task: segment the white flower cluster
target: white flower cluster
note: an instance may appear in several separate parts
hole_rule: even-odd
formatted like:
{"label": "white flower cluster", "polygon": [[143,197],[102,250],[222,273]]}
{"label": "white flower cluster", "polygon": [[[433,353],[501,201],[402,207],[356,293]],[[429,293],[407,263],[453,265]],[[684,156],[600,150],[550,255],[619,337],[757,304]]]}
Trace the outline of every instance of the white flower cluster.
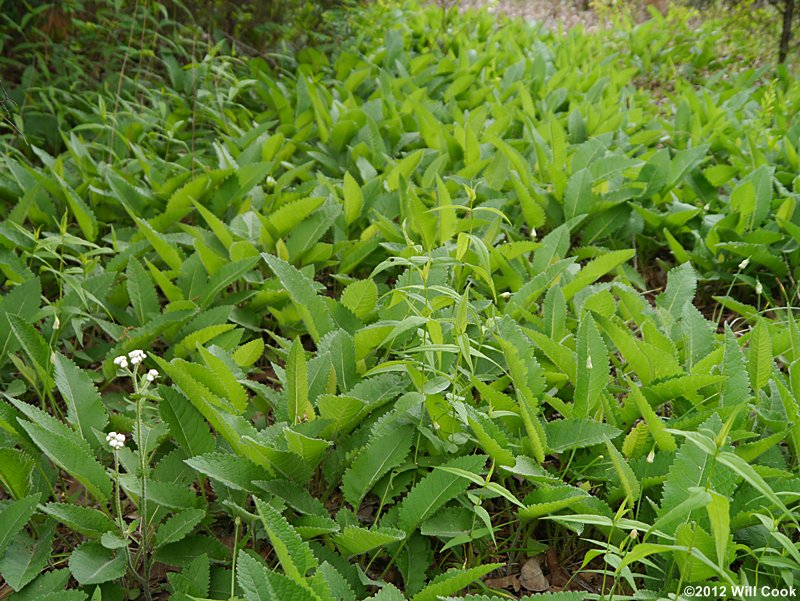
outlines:
{"label": "white flower cluster", "polygon": [[137,349],[127,353],[133,366],[143,362],[146,357],[146,353],[139,349]]}
{"label": "white flower cluster", "polygon": [[146,374],[146,378],[148,382],[153,382],[156,380],[155,379],[159,377],[159,375],[158,371],[154,369],[150,369]]}
{"label": "white flower cluster", "polygon": [[112,431],[106,436],[106,440],[110,447],[115,451],[122,448],[125,443],[125,436],[121,433],[117,433]]}
{"label": "white flower cluster", "polygon": [[121,355],[114,358],[113,363],[123,369],[128,368],[128,361],[130,358],[130,364],[135,366],[143,362],[147,355],[143,350],[137,349],[129,352],[127,358],[125,355]]}

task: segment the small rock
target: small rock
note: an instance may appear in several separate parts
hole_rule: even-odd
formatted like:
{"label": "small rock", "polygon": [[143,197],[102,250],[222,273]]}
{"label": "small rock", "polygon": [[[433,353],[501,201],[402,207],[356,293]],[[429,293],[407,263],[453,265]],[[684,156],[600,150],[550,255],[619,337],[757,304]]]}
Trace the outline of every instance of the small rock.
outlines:
{"label": "small rock", "polygon": [[522,587],[529,591],[540,592],[548,590],[550,585],[543,573],[540,565],[540,561],[538,557],[533,557],[526,562],[522,567],[519,580]]}

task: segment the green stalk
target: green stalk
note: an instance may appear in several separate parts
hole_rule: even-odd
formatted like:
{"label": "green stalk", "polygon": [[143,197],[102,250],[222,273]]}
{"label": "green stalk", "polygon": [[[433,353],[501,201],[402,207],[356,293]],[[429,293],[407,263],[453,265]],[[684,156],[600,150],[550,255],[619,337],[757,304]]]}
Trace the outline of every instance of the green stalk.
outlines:
{"label": "green stalk", "polygon": [[233,550],[231,569],[230,597],[230,601],[235,600],[235,584],[236,568],[239,537],[239,531],[241,523],[241,518],[237,516],[235,519],[235,534]]}
{"label": "green stalk", "polygon": [[143,585],[145,598],[149,601],[152,599],[149,588],[150,574],[150,565],[148,539],[147,506],[146,477],[146,470],[147,466],[143,435],[142,422],[142,410],[144,402],[144,398],[140,396],[136,401],[137,444],[139,451],[141,487],[140,510],[141,508],[140,525],[140,543],[142,555],[144,584]]}

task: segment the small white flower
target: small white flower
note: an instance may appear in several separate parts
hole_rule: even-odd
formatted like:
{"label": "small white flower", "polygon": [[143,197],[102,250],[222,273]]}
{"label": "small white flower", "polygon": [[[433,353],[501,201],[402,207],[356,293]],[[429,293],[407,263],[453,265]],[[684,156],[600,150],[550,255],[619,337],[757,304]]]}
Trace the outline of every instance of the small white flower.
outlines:
{"label": "small white flower", "polygon": [[120,449],[124,446],[126,438],[124,434],[111,431],[106,437],[106,440],[112,450],[116,450]]}
{"label": "small white flower", "polygon": [[647,463],[653,464],[654,460],[655,454],[655,449],[651,449],[646,458]]}
{"label": "small white flower", "polygon": [[114,358],[113,363],[123,369],[127,368],[128,364],[127,358],[123,355],[124,356],[119,356]]}
{"label": "small white flower", "polygon": [[136,349],[128,353],[130,360],[132,365],[137,365],[142,362],[146,357],[146,353],[140,349]]}
{"label": "small white flower", "polygon": [[150,369],[146,374],[146,378],[148,382],[154,382],[159,376],[159,375],[158,371],[154,369]]}
{"label": "small white flower", "polygon": [[757,295],[761,295],[763,291],[763,287],[760,281],[758,280],[757,279],[755,287],[755,291]]}
{"label": "small white flower", "polygon": [[635,540],[638,539],[639,535],[638,531],[635,529],[631,531],[629,535],[631,539]]}
{"label": "small white flower", "polygon": [[750,262],[750,258],[744,258],[746,259],[742,260],[738,266],[739,269],[742,270],[746,269]]}

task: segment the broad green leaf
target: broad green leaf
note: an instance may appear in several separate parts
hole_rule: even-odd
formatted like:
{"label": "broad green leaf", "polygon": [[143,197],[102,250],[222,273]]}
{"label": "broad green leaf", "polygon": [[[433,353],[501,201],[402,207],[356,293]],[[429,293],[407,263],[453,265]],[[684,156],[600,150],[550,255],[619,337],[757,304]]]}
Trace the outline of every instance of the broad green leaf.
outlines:
{"label": "broad green leaf", "polygon": [[568,301],[572,299],[578,292],[618,267],[622,264],[631,259],[635,254],[635,250],[618,250],[609,252],[600,256],[587,263],[580,271],[576,277],[562,288],[564,298]]}
{"label": "broad green leaf", "polygon": [[38,503],[41,495],[37,493],[19,500],[8,503],[0,510],[0,559],[15,537],[24,527],[35,511],[37,503]]}
{"label": "broad green leaf", "polygon": [[18,533],[0,561],[0,574],[8,585],[14,590],[19,591],[40,574],[47,564],[50,558],[52,545],[55,535],[55,524],[51,522],[45,528],[40,528],[38,537],[35,541],[23,533]]}
{"label": "broad green leaf", "polygon": [[327,307],[322,299],[317,295],[310,279],[284,260],[266,253],[262,253],[262,257],[276,275],[294,303],[312,337],[317,342],[326,334],[334,329],[334,324]]}
{"label": "broad green leaf", "polygon": [[188,509],[173,515],[164,522],[157,530],[155,540],[155,548],[161,547],[167,544],[179,541],[192,532],[197,525],[204,519],[206,512],[201,509]]}
{"label": "broad green leaf", "polygon": [[610,372],[608,353],[606,346],[591,314],[587,314],[581,321],[579,328],[577,343],[577,379],[574,397],[574,417],[589,417],[600,402],[600,395],[608,383]]}
{"label": "broad green leaf", "polygon": [[24,421],[20,424],[34,442],[54,463],[67,472],[83,485],[94,496],[102,502],[107,501],[111,494],[111,481],[105,470],[83,444],[79,444],[77,434],[67,437],[50,432],[40,425]]}
{"label": "broad green leaf", "polygon": [[369,529],[353,526],[344,528],[341,532],[333,537],[334,543],[342,550],[345,555],[349,557],[365,553],[376,548],[401,541],[406,537],[403,531],[392,528],[377,528]]}
{"label": "broad green leaf", "polygon": [[352,224],[361,214],[364,201],[361,188],[353,176],[349,172],[345,172],[343,180],[344,214],[347,225]]}
{"label": "broad green leaf", "polygon": [[21,316],[10,313],[6,315],[12,330],[25,354],[35,370],[38,377],[45,388],[49,388],[51,381],[51,350],[49,345],[37,330]]}
{"label": "broad green leaf", "polygon": [[594,195],[592,191],[593,177],[588,169],[582,169],[572,175],[568,181],[565,192],[564,201],[564,215],[567,220],[579,215],[590,213],[594,202]]}
{"label": "broad green leaf", "polygon": [[[470,484],[459,476],[440,470],[435,470],[424,478],[414,487],[400,504],[398,514],[398,524],[400,528],[409,534],[418,528],[420,524],[446,503],[464,492]],[[467,471],[477,472],[485,465],[486,457],[478,455],[472,455],[453,459],[440,465],[458,468]]]}
{"label": "broad green leaf", "polygon": [[659,416],[655,412],[645,398],[638,386],[629,378],[626,379],[629,387],[629,398],[633,399],[637,409],[647,425],[648,430],[653,439],[661,450],[667,452],[673,452],[677,449],[677,445],[673,436],[667,430],[666,426]]}
{"label": "broad green leaf", "polygon": [[108,421],[106,410],[99,393],[86,372],[78,367],[69,359],[57,351],[53,356],[55,383],[67,406],[67,419],[77,430],[80,436],[96,448],[97,444],[96,438],[91,434],[92,430],[103,431]]}
{"label": "broad green leaf", "polygon": [[372,279],[358,280],[351,283],[345,288],[342,294],[341,299],[342,304],[350,310],[357,317],[363,321],[367,319],[373,312],[376,306],[378,297],[378,290],[376,285]]}
{"label": "broad green leaf", "polygon": [[159,303],[155,288],[148,274],[139,262],[135,257],[131,257],[128,262],[126,273],[127,280],[126,284],[128,293],[134,313],[139,325],[145,325],[149,315],[158,313],[160,309]]}
{"label": "broad green leaf", "polygon": [[764,319],[759,319],[755,327],[752,332],[750,340],[747,361],[747,371],[749,378],[754,390],[757,391],[764,387],[770,379],[773,364],[772,357],[772,343],[769,330]]}
{"label": "broad green leaf", "polygon": [[60,523],[79,533],[91,538],[99,538],[106,532],[119,530],[119,526],[105,514],[94,508],[67,503],[58,503],[52,502],[42,506],[41,510],[52,517]]}
{"label": "broad green leaf", "polygon": [[544,426],[548,442],[548,446],[553,452],[560,453],[570,450],[602,444],[608,439],[614,439],[623,432],[609,424],[599,422],[586,418],[569,418],[546,422]]}
{"label": "broad green leaf", "polygon": [[309,570],[315,569],[319,563],[309,547],[294,530],[285,518],[271,505],[254,496],[257,510],[266,530],[276,555],[285,573],[294,581],[304,587],[308,586],[305,577]]}
{"label": "broad green leaf", "polygon": [[30,455],[23,451],[15,448],[0,448],[0,483],[14,499],[20,500],[29,494],[32,481],[31,479],[35,466],[35,461]]}
{"label": "broad green leaf", "polygon": [[691,263],[685,263],[670,270],[667,277],[667,286],[664,292],[659,295],[656,299],[657,305],[670,313],[675,320],[679,319],[686,304],[691,302],[694,297],[697,286],[697,278]]}
{"label": "broad green leaf", "polygon": [[307,367],[304,350],[299,338],[295,338],[290,348],[285,368],[286,374],[286,391],[289,421],[293,424],[312,419],[316,416],[308,398],[308,390]]}
{"label": "broad green leaf", "polygon": [[434,579],[422,590],[412,597],[412,601],[436,601],[445,595],[450,595],[458,592],[490,572],[503,566],[504,564],[494,563],[496,564],[486,564],[467,569],[452,569],[439,576]]}
{"label": "broad green leaf", "polygon": [[159,411],[161,418],[168,424],[171,433],[178,445],[182,447],[189,456],[197,456],[211,451],[214,447],[214,440],[203,417],[187,398],[173,388],[163,386],[159,388],[161,398],[159,405]]}
{"label": "broad green leaf", "polygon": [[641,491],[639,481],[625,458],[608,439],[606,441],[606,446],[615,470],[619,476],[623,489],[630,504],[632,506],[638,501]]}
{"label": "broad green leaf", "polygon": [[251,491],[256,490],[252,482],[269,478],[269,474],[261,467],[244,458],[228,453],[217,452],[200,455],[184,460],[186,464],[195,470],[230,488],[237,490]]}
{"label": "broad green leaf", "polygon": [[125,574],[127,566],[124,552],[105,549],[99,542],[84,542],[71,553],[69,561],[69,570],[80,585],[100,584],[121,578]]}
{"label": "broad green leaf", "polygon": [[247,553],[241,553],[237,561],[236,570],[236,578],[239,585],[244,592],[246,601],[319,601],[319,597],[309,590],[283,575],[270,570],[264,565]]}
{"label": "broad green leaf", "polygon": [[711,532],[714,539],[717,555],[717,559],[720,569],[725,570],[728,568],[727,554],[727,549],[730,536],[730,503],[728,498],[711,491],[711,499],[706,507],[708,514],[711,527]]}
{"label": "broad green leaf", "polygon": [[409,426],[401,426],[372,439],[357,456],[342,477],[342,492],[345,498],[353,507],[358,508],[362,500],[372,488],[388,471],[402,463],[408,455],[412,443],[413,429]]}

